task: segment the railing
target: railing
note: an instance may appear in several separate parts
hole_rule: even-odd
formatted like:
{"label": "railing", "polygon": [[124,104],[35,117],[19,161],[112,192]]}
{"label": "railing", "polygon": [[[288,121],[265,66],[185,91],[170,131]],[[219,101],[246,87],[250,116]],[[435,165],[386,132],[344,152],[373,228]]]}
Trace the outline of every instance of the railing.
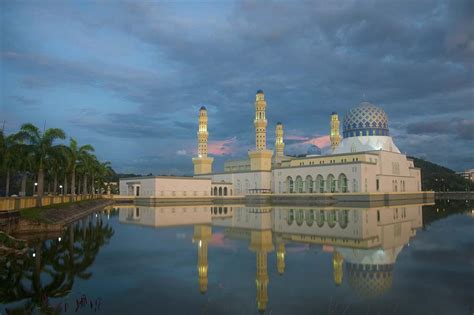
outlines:
{"label": "railing", "polygon": [[0,211],[20,210],[21,209],[30,208],[53,205],[58,204],[67,203],[85,200],[100,199],[104,197],[101,195],[57,195],[55,196],[46,196],[40,197],[36,196],[28,197],[6,197],[0,198]]}

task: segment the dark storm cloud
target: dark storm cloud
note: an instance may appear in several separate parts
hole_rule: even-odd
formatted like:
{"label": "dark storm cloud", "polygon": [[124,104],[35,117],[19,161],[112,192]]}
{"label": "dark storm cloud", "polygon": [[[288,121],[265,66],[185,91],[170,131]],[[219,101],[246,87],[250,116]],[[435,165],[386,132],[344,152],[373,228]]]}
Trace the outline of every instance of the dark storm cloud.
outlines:
{"label": "dark storm cloud", "polygon": [[[35,10],[46,17],[61,16],[78,24],[79,32],[94,35],[106,32],[123,35],[134,45],[143,44],[153,65],[147,69],[132,64],[111,64],[93,60],[67,59],[31,49],[31,43],[14,27],[6,27],[2,58],[8,67],[20,73],[22,86],[31,90],[46,90],[55,86],[90,86],[108,91],[127,102],[132,108],[130,114],[118,114],[109,109],[98,120],[80,119],[76,125],[113,137],[143,137],[176,138],[176,150],[183,149],[185,139],[195,139],[198,106],[203,103],[208,107],[210,140],[235,139],[239,148],[232,155],[243,155],[254,144],[253,123],[253,105],[255,90],[263,88],[268,102],[268,140],[273,140],[275,121],[283,121],[286,135],[315,136],[329,133],[329,113],[335,110],[342,116],[350,108],[365,99],[383,107],[388,113],[401,150],[414,154],[423,154],[437,162],[441,162],[439,148],[424,145],[432,140],[421,137],[428,135],[433,138],[451,135],[449,143],[460,151],[455,153],[464,160],[473,153],[466,141],[472,141],[474,36],[473,1],[408,1],[268,2],[238,1],[231,4],[214,4],[209,6],[209,13],[197,4],[191,14],[178,6],[145,2],[108,2],[94,3],[98,10],[93,13],[68,6],[49,3]],[[430,124],[442,114],[458,113],[458,117],[466,117],[459,123],[453,120],[441,121],[451,126]],[[461,168],[470,166],[456,158],[448,162],[450,167]]]}
{"label": "dark storm cloud", "polygon": [[408,134],[416,134],[423,135],[421,134],[432,135],[444,135],[449,134],[459,138],[463,140],[474,140],[474,120],[471,120],[459,118],[453,119],[447,120],[442,120],[424,121],[412,123],[407,124],[406,129]]}

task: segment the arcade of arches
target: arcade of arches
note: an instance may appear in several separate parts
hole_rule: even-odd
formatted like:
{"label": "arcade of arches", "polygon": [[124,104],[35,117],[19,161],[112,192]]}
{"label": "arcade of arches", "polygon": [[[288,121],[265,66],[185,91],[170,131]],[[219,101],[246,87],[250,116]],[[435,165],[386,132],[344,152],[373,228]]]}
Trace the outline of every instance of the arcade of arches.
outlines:
{"label": "arcade of arches", "polygon": [[[329,193],[340,192],[345,193],[349,192],[348,185],[348,181],[347,177],[343,172],[336,178],[333,174],[329,174],[325,179],[322,175],[318,175],[313,179],[312,175],[307,175],[304,179],[300,176],[298,176],[294,179],[289,175],[286,179],[285,192],[288,193],[322,193],[331,192]],[[352,185],[355,187],[358,185]],[[356,190],[354,187],[354,193]]]}
{"label": "arcade of arches", "polygon": [[288,213],[287,222],[288,225],[292,225],[294,221],[299,226],[303,225],[306,221],[306,225],[310,227],[314,224],[319,228],[323,227],[326,222],[330,228],[334,228],[338,224],[341,229],[345,229],[348,225],[349,221],[349,210],[316,210],[290,209]]}

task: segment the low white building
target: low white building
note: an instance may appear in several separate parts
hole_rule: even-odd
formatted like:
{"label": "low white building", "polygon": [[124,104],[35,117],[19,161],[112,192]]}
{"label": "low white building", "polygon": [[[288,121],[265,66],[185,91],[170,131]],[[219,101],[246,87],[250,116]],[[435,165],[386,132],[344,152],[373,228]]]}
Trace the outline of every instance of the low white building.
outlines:
{"label": "low white building", "polygon": [[147,176],[145,177],[140,177],[124,178],[120,179],[120,195],[147,197],[189,197],[193,196],[198,197],[205,197],[211,195],[211,179],[207,178],[180,177],[174,176]]}

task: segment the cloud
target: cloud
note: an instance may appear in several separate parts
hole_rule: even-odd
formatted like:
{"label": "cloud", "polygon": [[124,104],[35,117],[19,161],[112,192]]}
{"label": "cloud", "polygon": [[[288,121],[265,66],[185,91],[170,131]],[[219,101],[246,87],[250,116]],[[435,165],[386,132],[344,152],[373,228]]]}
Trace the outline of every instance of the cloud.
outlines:
{"label": "cloud", "polygon": [[178,155],[182,155],[181,156],[187,155],[187,151],[183,149],[179,150],[175,153]]}
{"label": "cloud", "polygon": [[[98,113],[87,115],[65,110],[58,119],[66,128],[70,124],[80,132],[105,141],[114,138],[106,154],[119,155],[129,139],[144,139],[155,143],[137,148],[136,156],[148,156],[159,147],[173,155],[183,148],[190,153],[195,146],[198,108],[205,103],[209,113],[210,151],[217,156],[244,156],[254,145],[254,103],[256,90],[262,88],[267,99],[268,140],[272,142],[275,123],[280,120],[290,132],[286,138],[287,148],[309,145],[328,146],[328,139],[314,136],[328,134],[330,112],[336,111],[342,114],[362,100],[362,96],[387,110],[399,148],[410,153],[424,152],[429,160],[452,154],[451,149],[411,144],[409,135],[418,141],[425,135],[435,138],[442,135],[451,135],[450,145],[460,149],[459,156],[466,161],[467,147],[472,139],[473,51],[474,26],[472,1],[414,1],[401,5],[386,1],[353,1],[272,2],[238,1],[217,6],[211,3],[190,4],[143,2],[92,2],[85,9],[65,3],[48,2],[41,6],[15,2],[2,5],[4,22],[1,58],[6,86],[2,104],[16,95],[40,102],[45,117],[61,106],[70,107],[80,104],[98,109]],[[428,126],[416,120],[447,122],[438,117],[452,113],[464,118],[457,123],[448,121],[450,128]],[[29,118],[25,102],[17,101],[18,107],[7,106],[5,116]],[[458,168],[466,166],[458,159],[449,159],[448,166]],[[31,119],[45,120],[37,115]],[[153,167],[161,168],[158,161]]]}
{"label": "cloud", "polygon": [[407,134],[430,135],[452,135],[460,139],[467,140],[474,140],[474,119],[453,118],[451,119],[439,120],[427,121],[423,121],[415,122],[407,124],[406,128]]}
{"label": "cloud", "polygon": [[216,155],[229,155],[235,152],[236,151],[236,147],[235,146],[237,141],[235,137],[232,138],[223,140],[218,140],[210,141],[208,145],[208,150],[209,154]]}

